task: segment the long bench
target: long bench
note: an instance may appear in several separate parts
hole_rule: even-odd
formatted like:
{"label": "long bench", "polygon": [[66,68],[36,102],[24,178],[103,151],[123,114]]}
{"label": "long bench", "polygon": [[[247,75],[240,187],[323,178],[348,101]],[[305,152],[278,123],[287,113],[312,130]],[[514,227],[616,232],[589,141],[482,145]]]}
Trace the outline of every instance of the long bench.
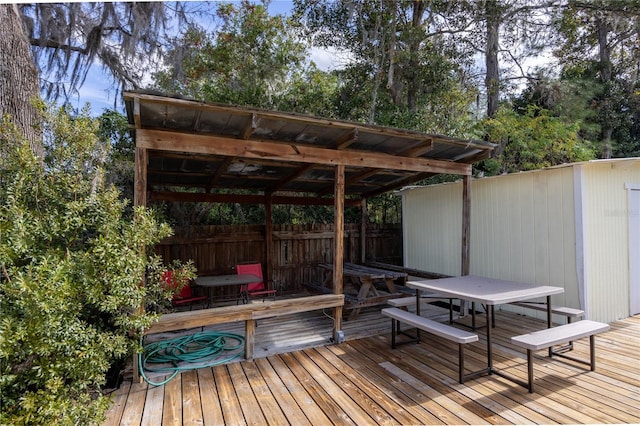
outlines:
{"label": "long bench", "polygon": [[[533,381],[533,352],[538,350],[549,349],[549,356],[558,356],[572,360],[584,364],[590,365],[591,371],[595,371],[596,366],[595,359],[595,335],[602,332],[606,331],[610,329],[609,324],[586,320],[576,322],[545,329],[527,334],[516,336],[511,338],[511,343],[527,350],[528,377],[528,389],[530,393],[533,393],[534,386]],[[561,352],[557,352],[553,350],[553,346],[559,345],[585,337],[590,337],[590,360],[589,362],[569,356]]]}
{"label": "long bench", "polygon": [[[584,315],[584,311],[579,309],[572,308],[559,306],[552,306],[552,313],[555,314],[567,317],[567,321],[571,324],[572,319],[581,317]],[[512,305],[526,308],[534,310],[546,312],[547,310],[547,305],[544,303],[527,302],[521,301],[523,302],[515,302],[509,303]]]}
{"label": "long bench", "polygon": [[420,330],[424,331],[457,343],[459,348],[459,382],[464,383],[464,345],[470,343],[478,341],[478,335],[441,323],[419,316],[399,308],[386,308],[381,310],[382,314],[391,318],[392,322],[392,340],[391,344],[393,349],[397,348],[396,336],[399,329],[398,321],[407,324],[418,329],[415,337],[411,342],[420,342]]}
{"label": "long bench", "polygon": [[[448,297],[432,293],[432,294],[421,295],[421,301],[425,301],[430,303],[437,300],[448,300],[449,306],[449,324],[453,323],[453,299]],[[392,307],[401,308],[405,308],[416,305],[416,296],[409,296],[405,297],[391,299],[387,300],[387,304]]]}

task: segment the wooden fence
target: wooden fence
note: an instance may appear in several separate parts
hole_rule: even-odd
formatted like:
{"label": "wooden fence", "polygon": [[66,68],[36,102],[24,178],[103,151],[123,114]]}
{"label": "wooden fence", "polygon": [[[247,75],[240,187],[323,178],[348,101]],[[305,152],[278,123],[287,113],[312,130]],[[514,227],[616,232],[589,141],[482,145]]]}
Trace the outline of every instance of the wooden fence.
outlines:
{"label": "wooden fence", "polygon": [[[174,236],[163,241],[156,247],[156,251],[167,263],[174,259],[191,260],[195,263],[199,275],[210,275],[235,273],[234,266],[240,262],[255,261],[260,262],[266,270],[265,225],[248,225],[246,226],[216,226],[176,228]],[[322,282],[324,272],[316,266],[320,263],[333,262],[333,250],[334,224],[316,225],[279,225],[273,226],[271,262],[271,276],[279,294],[295,293],[303,291],[305,283]],[[400,224],[384,225],[370,224],[366,230],[366,259],[382,262],[402,265],[402,233]],[[360,257],[360,224],[345,224],[344,261],[359,263]],[[236,297],[237,289],[222,288],[215,290],[214,297]]]}

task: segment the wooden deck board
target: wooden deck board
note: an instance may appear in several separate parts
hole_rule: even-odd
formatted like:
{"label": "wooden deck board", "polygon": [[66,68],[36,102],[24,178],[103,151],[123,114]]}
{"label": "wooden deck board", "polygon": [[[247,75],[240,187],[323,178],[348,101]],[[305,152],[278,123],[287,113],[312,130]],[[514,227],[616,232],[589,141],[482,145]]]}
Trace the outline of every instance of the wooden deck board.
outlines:
{"label": "wooden deck board", "polygon": [[[549,359],[543,350],[534,355],[536,392],[530,395],[525,388],[498,376],[483,376],[458,384],[457,379],[457,345],[429,334],[421,344],[403,345],[393,351],[390,347],[390,321],[379,314],[379,309],[364,309],[356,321],[345,321],[343,329],[348,340],[338,345],[330,344],[331,320],[322,315],[294,315],[260,320],[256,332],[256,361],[240,361],[181,373],[166,384],[158,387],[126,382],[112,394],[113,403],[104,425],[269,424],[277,425],[372,424],[636,424],[640,416],[640,315],[611,324],[611,330],[596,337],[596,371],[591,373],[585,365],[560,358]],[[542,328],[545,322],[527,316],[497,311],[496,316],[494,366],[522,380],[527,378],[526,352],[510,344],[510,336]],[[465,367],[470,371],[486,365],[484,329],[477,327],[480,341],[467,346]],[[574,342],[573,356],[589,360],[588,338]],[[427,310],[429,317],[447,320],[448,311],[430,306]],[[242,335],[244,328],[231,325],[225,331],[233,330]],[[478,326],[484,322],[483,315],[477,317]],[[164,333],[165,339],[177,333]]]}

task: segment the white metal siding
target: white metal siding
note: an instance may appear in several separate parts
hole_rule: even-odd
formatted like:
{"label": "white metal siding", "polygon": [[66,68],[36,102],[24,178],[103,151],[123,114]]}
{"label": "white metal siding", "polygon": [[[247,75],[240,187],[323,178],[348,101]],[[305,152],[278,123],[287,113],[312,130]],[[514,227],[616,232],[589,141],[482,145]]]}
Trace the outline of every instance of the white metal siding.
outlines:
{"label": "white metal siding", "polygon": [[472,195],[471,252],[471,270],[473,274],[526,282],[565,287],[565,293],[554,297],[554,303],[579,308],[576,270],[573,186],[571,169],[555,169],[542,173],[524,173],[495,178],[474,181]]}
{"label": "white metal siding", "polygon": [[[573,182],[571,168],[552,170],[548,173],[534,172],[482,179],[472,181],[470,253],[472,274],[505,279],[561,286],[565,288],[565,295],[554,296],[554,303],[579,308],[575,260],[575,249]],[[460,275],[462,183],[455,183],[405,191],[403,213],[405,232],[405,263],[407,267],[452,275]]]}
{"label": "white metal siding", "polygon": [[585,188],[584,194],[585,234],[586,257],[585,266],[588,276],[589,310],[591,318],[608,322],[629,316],[629,284],[630,280],[629,269],[629,216],[628,195],[625,184],[640,182],[640,161],[626,163],[591,163],[586,165],[583,177]]}
{"label": "white metal siding", "polygon": [[[592,320],[610,322],[628,316],[630,303],[629,214],[627,184],[640,184],[640,158],[588,162],[542,170],[476,180],[472,181],[471,200],[471,273],[491,277],[562,286],[566,289],[563,295],[554,297],[554,303],[584,309]],[[460,275],[461,242],[462,183],[454,183],[403,191],[405,263],[408,267],[451,275]],[[578,275],[583,277],[584,290],[579,289]],[[580,291],[586,296],[586,304],[581,302]]]}
{"label": "white metal siding", "polygon": [[428,190],[422,189],[407,191],[403,195],[404,262],[407,267],[449,275],[460,275],[461,267],[462,204],[462,187],[461,183],[432,186]]}

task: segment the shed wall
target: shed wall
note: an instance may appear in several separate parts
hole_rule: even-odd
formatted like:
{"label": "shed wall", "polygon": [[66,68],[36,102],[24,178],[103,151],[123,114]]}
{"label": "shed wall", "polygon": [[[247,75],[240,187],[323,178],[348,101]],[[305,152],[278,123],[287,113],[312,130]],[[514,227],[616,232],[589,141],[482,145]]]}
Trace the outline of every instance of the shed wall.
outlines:
{"label": "shed wall", "polygon": [[[471,181],[471,257],[470,274],[565,287],[563,296],[554,296],[554,303],[584,309],[588,318],[599,321],[610,322],[629,316],[630,294],[630,277],[629,242],[634,236],[630,235],[629,222],[631,215],[627,185],[640,185],[640,160],[605,160]],[[449,275],[460,275],[461,239],[462,183],[458,182],[403,191],[404,258],[406,267]],[[513,311],[520,308],[502,307]]]}
{"label": "shed wall", "polygon": [[415,189],[403,193],[403,250],[404,266],[431,272],[455,276],[460,275],[461,267],[462,201],[462,183],[450,183]]}
{"label": "shed wall", "polygon": [[[580,308],[576,264],[573,183],[573,175],[570,167],[539,172],[524,173],[472,181],[471,202],[471,274],[520,281],[561,286],[565,288],[565,294],[554,297],[554,303]],[[462,183],[453,183],[411,190],[403,193],[404,206],[405,248],[405,266],[450,275],[460,275]]]}
{"label": "shed wall", "polygon": [[637,160],[627,162],[597,162],[580,165],[583,184],[584,243],[586,288],[587,303],[590,317],[610,321],[628,317],[630,301],[629,226],[630,209],[628,203],[628,191],[624,185],[631,183],[635,184],[640,183],[640,164]]}

